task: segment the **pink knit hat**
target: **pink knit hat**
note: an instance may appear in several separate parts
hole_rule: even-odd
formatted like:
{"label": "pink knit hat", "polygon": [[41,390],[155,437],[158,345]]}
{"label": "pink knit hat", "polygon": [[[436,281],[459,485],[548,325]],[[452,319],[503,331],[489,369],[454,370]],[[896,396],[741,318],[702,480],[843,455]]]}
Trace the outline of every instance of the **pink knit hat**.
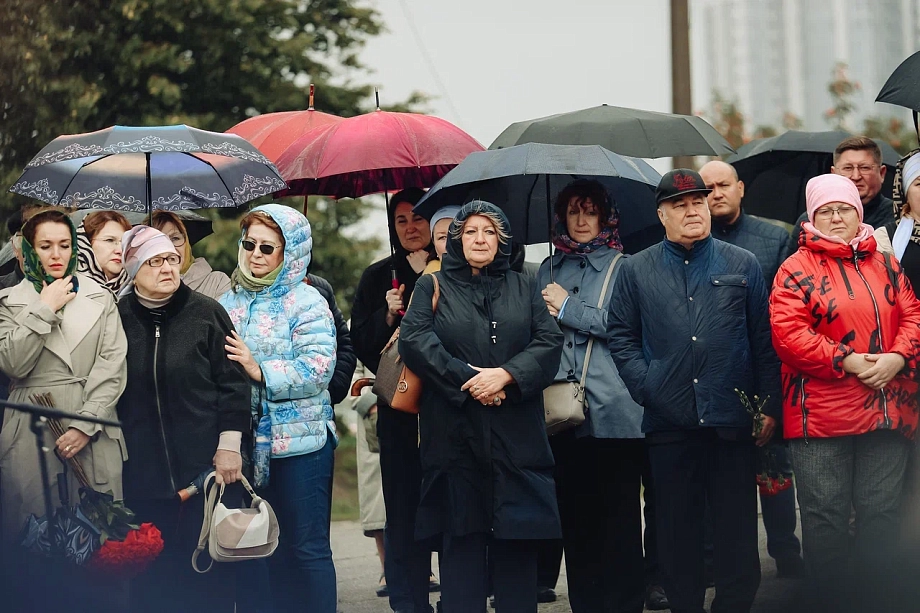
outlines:
{"label": "pink knit hat", "polygon": [[863,206],[856,186],[849,178],[835,174],[824,174],[811,178],[806,185],[806,208],[809,221],[814,223],[814,215],[816,210],[829,203],[838,202],[854,206],[857,210],[859,221],[863,222]]}

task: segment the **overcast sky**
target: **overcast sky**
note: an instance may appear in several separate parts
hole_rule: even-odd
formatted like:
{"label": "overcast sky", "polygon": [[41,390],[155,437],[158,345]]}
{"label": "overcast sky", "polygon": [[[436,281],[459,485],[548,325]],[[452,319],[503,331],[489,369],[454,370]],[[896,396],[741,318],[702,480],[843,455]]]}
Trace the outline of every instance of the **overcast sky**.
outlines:
{"label": "overcast sky", "polygon": [[[367,81],[380,85],[382,104],[403,100],[415,89],[435,97],[430,104],[433,113],[461,127],[487,147],[510,123],[605,104],[659,111],[670,111],[670,69],[669,4],[667,0],[423,0],[370,0],[380,13],[388,31],[368,42],[361,59],[373,72]],[[384,228],[379,237],[386,239],[382,214],[363,224],[363,228]],[[670,159],[654,165],[661,170],[669,168]]]}

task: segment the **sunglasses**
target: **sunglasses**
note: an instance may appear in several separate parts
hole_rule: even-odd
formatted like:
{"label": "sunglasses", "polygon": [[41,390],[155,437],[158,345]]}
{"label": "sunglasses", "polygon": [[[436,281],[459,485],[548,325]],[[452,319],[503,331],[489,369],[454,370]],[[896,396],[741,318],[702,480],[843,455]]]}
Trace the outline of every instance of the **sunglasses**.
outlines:
{"label": "sunglasses", "polygon": [[[275,250],[279,248],[274,245],[262,243],[258,245],[259,249],[263,255],[271,255]],[[242,240],[241,244],[244,250],[251,252],[255,250],[256,246],[257,246],[255,242],[250,240]]]}

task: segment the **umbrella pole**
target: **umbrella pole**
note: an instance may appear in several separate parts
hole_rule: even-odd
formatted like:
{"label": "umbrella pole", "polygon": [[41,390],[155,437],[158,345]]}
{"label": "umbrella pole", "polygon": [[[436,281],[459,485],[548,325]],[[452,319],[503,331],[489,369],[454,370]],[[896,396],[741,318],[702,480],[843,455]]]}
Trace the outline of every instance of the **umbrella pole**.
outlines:
{"label": "umbrella pole", "polygon": [[152,195],[151,172],[150,164],[151,156],[150,152],[145,153],[146,163],[146,205],[148,217],[148,226],[152,226]]}
{"label": "umbrella pole", "polygon": [[550,178],[549,174],[545,174],[545,180],[548,226],[549,231],[548,238],[548,247],[550,262],[550,273],[551,283],[555,283],[554,278],[554,270],[552,261],[553,251],[553,244],[552,240],[553,236],[553,217],[552,206],[550,202],[550,197],[551,193],[550,188]]}

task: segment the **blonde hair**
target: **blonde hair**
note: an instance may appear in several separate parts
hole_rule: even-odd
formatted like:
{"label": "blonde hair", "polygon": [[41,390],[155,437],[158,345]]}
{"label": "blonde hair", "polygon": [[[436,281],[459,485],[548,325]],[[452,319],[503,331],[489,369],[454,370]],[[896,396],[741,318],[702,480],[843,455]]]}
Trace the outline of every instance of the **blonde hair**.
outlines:
{"label": "blonde hair", "polygon": [[489,220],[495,229],[501,244],[506,245],[510,242],[512,237],[504,230],[502,221],[498,215],[490,211],[474,211],[464,220],[462,224],[451,224],[450,235],[452,239],[460,239],[464,228],[467,222],[474,216],[481,216]]}
{"label": "blonde hair", "polygon": [[172,223],[179,231],[185,239],[182,256],[183,264],[180,270],[180,275],[184,275],[194,262],[194,258],[191,245],[186,227],[179,216],[169,211],[157,210],[152,213],[152,227],[161,231],[167,223]]}

